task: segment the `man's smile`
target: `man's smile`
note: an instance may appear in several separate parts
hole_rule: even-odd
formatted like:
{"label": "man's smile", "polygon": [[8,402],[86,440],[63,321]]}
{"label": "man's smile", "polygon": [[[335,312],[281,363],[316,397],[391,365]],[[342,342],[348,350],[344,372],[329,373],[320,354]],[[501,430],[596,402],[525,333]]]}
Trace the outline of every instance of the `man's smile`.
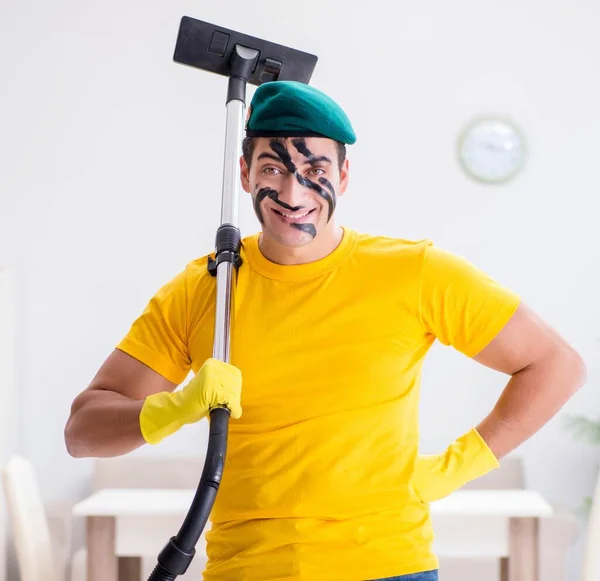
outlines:
{"label": "man's smile", "polygon": [[308,211],[304,210],[301,212],[291,213],[278,210],[271,208],[274,213],[280,216],[282,220],[286,223],[297,223],[303,219],[308,217],[314,212],[316,208],[314,208]]}

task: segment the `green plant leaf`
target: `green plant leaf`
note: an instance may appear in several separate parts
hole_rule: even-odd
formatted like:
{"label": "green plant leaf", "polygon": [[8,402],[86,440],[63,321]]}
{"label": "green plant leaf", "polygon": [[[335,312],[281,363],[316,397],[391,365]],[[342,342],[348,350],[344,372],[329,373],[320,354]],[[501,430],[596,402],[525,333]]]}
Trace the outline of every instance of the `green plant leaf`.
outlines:
{"label": "green plant leaf", "polygon": [[566,427],[573,433],[575,437],[580,438],[589,443],[595,445],[600,445],[600,420],[594,420],[584,416],[578,415],[571,415],[566,417]]}
{"label": "green plant leaf", "polygon": [[581,504],[577,510],[577,514],[583,519],[586,520],[589,516],[592,506],[592,498],[593,497],[589,496],[584,498]]}

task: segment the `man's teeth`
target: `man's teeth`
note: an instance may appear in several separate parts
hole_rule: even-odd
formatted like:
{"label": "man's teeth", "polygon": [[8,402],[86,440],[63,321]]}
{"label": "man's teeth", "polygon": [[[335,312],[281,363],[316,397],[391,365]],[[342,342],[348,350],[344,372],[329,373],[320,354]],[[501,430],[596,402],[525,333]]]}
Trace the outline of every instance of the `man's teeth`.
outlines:
{"label": "man's teeth", "polygon": [[280,212],[284,217],[292,219],[298,219],[307,216],[310,212],[311,211],[301,214],[287,214],[283,212]]}

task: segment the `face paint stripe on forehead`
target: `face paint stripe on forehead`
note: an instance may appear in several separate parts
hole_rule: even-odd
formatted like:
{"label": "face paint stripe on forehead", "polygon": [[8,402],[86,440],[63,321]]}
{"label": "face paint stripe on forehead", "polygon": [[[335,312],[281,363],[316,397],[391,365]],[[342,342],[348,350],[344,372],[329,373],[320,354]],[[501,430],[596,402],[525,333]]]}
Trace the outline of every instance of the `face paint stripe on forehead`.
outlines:
{"label": "face paint stripe on forehead", "polygon": [[309,159],[314,157],[311,151],[307,147],[305,139],[293,139],[292,142],[297,151],[304,156]]}
{"label": "face paint stripe on forehead", "polygon": [[331,163],[331,160],[326,156],[315,156],[307,147],[305,139],[304,138],[292,140],[292,143],[299,153],[306,157],[309,163],[312,164],[323,161]]}
{"label": "face paint stripe on forehead", "polygon": [[296,173],[296,167],[292,161],[288,151],[284,145],[278,142],[273,140],[270,144],[271,149],[280,157],[281,161],[290,173]]}
{"label": "face paint stripe on forehead", "polygon": [[327,179],[323,177],[319,177],[318,179],[319,183],[320,183],[326,187],[330,192],[333,198],[335,199],[336,195],[335,191],[332,184]]}

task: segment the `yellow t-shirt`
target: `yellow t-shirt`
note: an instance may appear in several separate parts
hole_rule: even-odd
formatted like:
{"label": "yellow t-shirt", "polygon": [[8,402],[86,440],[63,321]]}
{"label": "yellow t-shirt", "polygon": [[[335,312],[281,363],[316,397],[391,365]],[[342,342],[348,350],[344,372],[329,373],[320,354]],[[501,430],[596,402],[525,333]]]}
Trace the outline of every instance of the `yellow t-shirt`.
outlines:
{"label": "yellow t-shirt", "polygon": [[[410,484],[419,442],[418,406],[422,363],[435,338],[470,357],[478,353],[497,334],[518,307],[518,296],[460,257],[435,247],[430,241],[414,241],[365,235],[345,227],[342,242],[329,256],[312,263],[288,266],[272,263],[260,253],[257,234],[242,239],[242,265],[235,277],[230,362],[242,370],[242,418],[231,421],[224,475],[206,535],[209,560],[204,580],[265,581],[269,580],[356,581],[408,574],[437,568],[429,507]],[[213,351],[215,280],[206,270],[207,256],[193,262],[156,294],[118,347],[176,383],[182,383],[190,369],[197,371]]]}

